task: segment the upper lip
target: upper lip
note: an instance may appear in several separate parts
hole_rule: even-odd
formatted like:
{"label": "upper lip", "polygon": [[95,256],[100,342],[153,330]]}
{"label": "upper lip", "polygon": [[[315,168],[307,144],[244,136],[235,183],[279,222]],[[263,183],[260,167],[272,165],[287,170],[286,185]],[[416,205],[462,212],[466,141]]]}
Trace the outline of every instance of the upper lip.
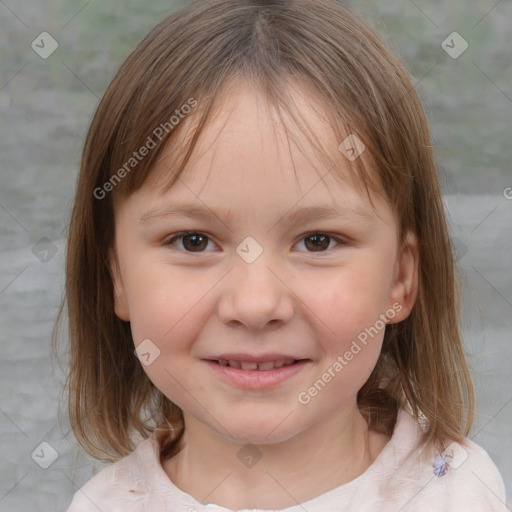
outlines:
{"label": "upper lip", "polygon": [[224,353],[215,356],[207,357],[206,359],[215,361],[222,360],[228,360],[248,362],[263,363],[272,361],[285,360],[300,360],[305,358],[292,356],[294,355],[277,353],[255,354],[233,353]]}

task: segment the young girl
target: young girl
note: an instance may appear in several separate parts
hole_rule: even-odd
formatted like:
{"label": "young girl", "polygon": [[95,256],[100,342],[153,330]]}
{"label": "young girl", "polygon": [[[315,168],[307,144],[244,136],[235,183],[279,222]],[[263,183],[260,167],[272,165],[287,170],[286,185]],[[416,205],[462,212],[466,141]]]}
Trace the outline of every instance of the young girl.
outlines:
{"label": "young girl", "polygon": [[72,428],[81,446],[95,458],[114,462],[77,490],[68,512],[277,510],[318,512],[347,510],[382,511],[507,511],[502,477],[485,451],[467,438],[473,417],[473,390],[460,339],[454,265],[425,114],[407,72],[371,29],[334,1],[282,0],[210,0],[193,2],[155,27],[122,65],[98,107],[86,141],[69,232],[66,282],[71,348],[69,406]]}

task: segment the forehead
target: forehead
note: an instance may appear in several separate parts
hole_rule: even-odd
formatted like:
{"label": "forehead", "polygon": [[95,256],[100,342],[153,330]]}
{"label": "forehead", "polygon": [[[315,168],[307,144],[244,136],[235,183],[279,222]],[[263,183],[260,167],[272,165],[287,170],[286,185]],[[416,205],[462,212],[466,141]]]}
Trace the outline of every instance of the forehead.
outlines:
{"label": "forehead", "polygon": [[[186,119],[182,128],[168,144],[141,191],[151,196],[156,202],[160,199],[176,200],[196,198],[198,202],[230,203],[236,211],[237,202],[256,211],[257,207],[323,204],[361,209],[368,206],[367,194],[358,178],[354,165],[338,149],[340,138],[325,115],[325,109],[306,88],[295,85],[290,88],[296,119],[292,119],[286,111],[273,109],[262,94],[252,88],[248,82],[239,80],[231,83],[215,106],[214,111],[196,143],[190,159],[178,180],[166,191],[166,185],[175,173],[179,156],[187,145],[196,126]],[[297,120],[308,129],[298,129]]]}

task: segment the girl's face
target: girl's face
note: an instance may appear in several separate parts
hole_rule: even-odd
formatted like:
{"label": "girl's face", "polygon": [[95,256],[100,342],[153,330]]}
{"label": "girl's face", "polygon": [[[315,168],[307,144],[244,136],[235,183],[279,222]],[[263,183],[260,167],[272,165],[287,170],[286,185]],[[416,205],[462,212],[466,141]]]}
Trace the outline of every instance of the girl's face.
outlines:
{"label": "girl's face", "polygon": [[[219,115],[204,131],[187,169],[165,194],[159,181],[172,164],[172,151],[167,147],[152,176],[142,188],[115,206],[117,260],[110,258],[116,290],[116,315],[130,322],[134,341],[146,374],[159,389],[183,410],[186,418],[195,419],[226,438],[257,444],[282,442],[314,426],[323,419],[355,410],[357,393],[369,377],[379,356],[386,324],[405,319],[415,300],[417,245],[412,235],[403,253],[399,256],[396,221],[388,203],[374,195],[375,212],[366,195],[351,180],[350,162],[339,152],[341,180],[322,166],[304,136],[297,132],[300,143],[297,148],[252,89],[243,83],[233,88]],[[308,125],[334,155],[340,143],[312,106],[296,94],[295,100]]]}

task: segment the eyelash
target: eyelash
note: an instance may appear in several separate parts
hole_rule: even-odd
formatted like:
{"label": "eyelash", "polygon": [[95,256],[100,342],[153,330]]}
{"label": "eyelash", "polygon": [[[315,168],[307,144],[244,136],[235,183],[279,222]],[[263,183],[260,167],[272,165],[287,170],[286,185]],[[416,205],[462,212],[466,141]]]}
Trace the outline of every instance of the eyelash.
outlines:
{"label": "eyelash", "polygon": [[[341,246],[346,245],[346,241],[340,238],[328,233],[320,231],[312,231],[304,234],[299,240],[302,241],[314,235],[323,235],[328,236],[331,241],[334,241],[339,245],[333,249],[335,249]],[[205,237],[209,241],[213,241],[207,235],[201,232],[197,231],[184,231],[175,234],[166,241],[163,245],[171,245],[177,240],[181,239],[185,236],[190,235],[199,235]],[[312,254],[317,253],[326,253],[333,250],[332,248],[324,251],[299,251],[302,252],[308,252]],[[200,251],[196,252],[184,250],[182,251],[191,254],[201,254],[210,251]]]}

